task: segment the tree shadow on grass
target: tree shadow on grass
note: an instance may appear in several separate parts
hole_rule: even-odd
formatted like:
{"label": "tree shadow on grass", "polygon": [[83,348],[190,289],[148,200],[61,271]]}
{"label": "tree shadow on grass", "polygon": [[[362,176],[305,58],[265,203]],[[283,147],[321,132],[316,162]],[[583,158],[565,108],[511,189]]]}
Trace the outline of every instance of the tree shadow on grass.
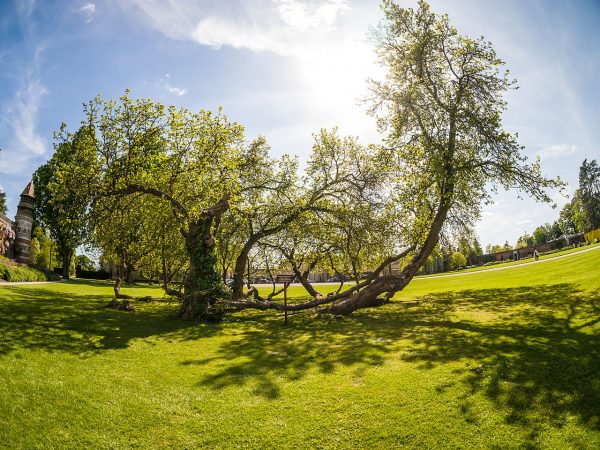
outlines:
{"label": "tree shadow on grass", "polygon": [[383,333],[370,328],[370,318],[364,322],[358,318],[337,320],[331,319],[313,318],[304,314],[292,315],[288,326],[283,326],[283,317],[261,314],[251,318],[239,317],[234,319],[237,323],[234,327],[239,330],[237,339],[222,344],[217,350],[217,356],[210,358],[183,361],[182,365],[203,365],[217,360],[222,368],[202,378],[198,385],[218,390],[232,386],[251,386],[253,393],[268,399],[278,399],[282,394],[280,384],[281,378],[290,381],[300,380],[311,371],[323,374],[330,374],[340,366],[354,367],[354,376],[359,379],[365,367],[383,365],[392,340]]}
{"label": "tree shadow on grass", "polygon": [[[0,290],[0,355],[23,349],[33,349],[49,351],[61,351],[81,355],[112,349],[126,348],[132,339],[155,337],[157,336],[175,341],[195,339],[210,335],[218,330],[217,326],[180,321],[174,318],[175,309],[161,304],[136,303],[136,312],[119,311],[105,307],[113,295],[108,289],[106,294],[83,294],[70,292],[66,293],[52,289],[51,284],[43,287],[3,286]],[[108,286],[102,282],[73,282],[77,284],[93,287]]]}
{"label": "tree shadow on grass", "polygon": [[[426,367],[466,359],[472,361],[471,365],[458,370],[456,379],[466,387],[468,393],[463,396],[461,409],[470,420],[477,420],[470,411],[471,396],[481,393],[506,412],[505,422],[526,426],[531,432],[530,439],[534,440],[539,432],[541,422],[549,422],[556,427],[562,427],[571,418],[575,417],[591,429],[600,430],[600,292],[583,292],[568,284],[505,289],[492,289],[434,294],[428,295],[417,309],[420,317],[413,320],[411,334],[412,348],[405,356],[405,360],[422,363]],[[451,386],[439,386],[440,392]]]}
{"label": "tree shadow on grass", "polygon": [[250,386],[256,395],[271,399],[281,397],[281,380],[299,380],[312,372],[329,374],[344,366],[359,381],[366,368],[384,365],[392,353],[425,369],[461,361],[450,383],[436,387],[440,393],[454,386],[462,393],[458,402],[466,420],[476,422],[480,419],[471,410],[473,397],[482,395],[503,411],[507,422],[521,425],[530,431],[533,441],[542,421],[559,427],[573,417],[595,430],[600,428],[600,292],[581,292],[575,285],[560,284],[524,288],[471,290],[431,294],[414,302],[397,302],[379,309],[364,310],[342,320],[314,319],[307,315],[291,315],[289,327],[282,326],[283,318],[269,313],[240,313],[227,318],[223,325],[207,325],[180,321],[174,318],[174,309],[160,304],[141,304],[133,314],[105,308],[110,295],[63,293],[48,287],[1,287],[0,294],[9,293],[8,298],[0,298],[0,355],[24,349],[70,352],[77,355],[127,347],[133,339],[145,339],[150,343],[154,337],[177,342],[227,334],[212,351],[211,359],[191,359],[181,362],[185,366],[210,364],[211,373],[202,376],[199,385],[217,390],[229,387]]}
{"label": "tree shadow on grass", "polygon": [[310,320],[307,316],[292,316],[289,328],[265,315],[248,318],[240,315],[234,319],[238,337],[220,345],[213,358],[184,361],[184,365],[199,365],[217,361],[216,370],[199,380],[199,385],[219,390],[232,386],[250,386],[255,394],[272,400],[281,396],[281,380],[297,380],[316,370],[326,374],[341,366],[352,367],[357,377],[368,367],[383,365],[391,352],[398,352],[404,360],[418,364],[424,369],[458,361],[465,361],[455,371],[450,384],[436,387],[440,393],[454,385],[463,393],[459,401],[465,420],[475,422],[479,420],[471,410],[472,396],[482,395],[504,412],[506,422],[524,426],[535,439],[540,421],[561,427],[572,415],[592,429],[600,429],[600,301],[598,292],[583,292],[568,284],[522,288],[473,290],[432,294],[412,302],[397,302],[381,309],[364,311],[339,321]]}

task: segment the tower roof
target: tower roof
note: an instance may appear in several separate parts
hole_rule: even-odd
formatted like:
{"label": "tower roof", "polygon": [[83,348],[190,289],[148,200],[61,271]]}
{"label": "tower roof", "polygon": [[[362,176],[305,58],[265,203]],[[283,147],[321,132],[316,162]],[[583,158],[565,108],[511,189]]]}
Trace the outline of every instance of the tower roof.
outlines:
{"label": "tower roof", "polygon": [[27,185],[21,194],[21,196],[28,196],[32,198],[35,198],[35,193],[33,181],[32,179]]}

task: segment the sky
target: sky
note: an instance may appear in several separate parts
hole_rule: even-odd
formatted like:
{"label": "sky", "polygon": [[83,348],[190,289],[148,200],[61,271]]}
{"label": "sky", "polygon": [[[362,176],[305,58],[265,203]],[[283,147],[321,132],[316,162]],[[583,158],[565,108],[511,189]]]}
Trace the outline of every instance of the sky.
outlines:
{"label": "sky", "polygon": [[[222,108],[229,118],[245,125],[248,140],[262,134],[269,140],[274,155],[289,153],[306,160],[312,145],[312,134],[323,128],[339,127],[340,133],[356,136],[365,144],[381,142],[373,118],[366,114],[367,79],[380,77],[383,69],[376,65],[368,33],[382,18],[377,0],[145,0],[71,1],[0,0],[0,188],[7,193],[10,218],[15,214],[18,197],[36,169],[52,155],[54,133],[64,121],[73,132],[83,118],[81,105],[98,94],[114,99],[130,88],[135,95],[196,110]],[[447,14],[460,33],[472,37],[485,36],[493,45],[520,87],[507,95],[508,109],[503,117],[505,129],[517,133],[528,158],[540,157],[544,173],[567,181],[569,195],[577,188],[579,166],[584,159],[600,159],[600,27],[600,2],[596,0],[431,0],[433,11]],[[512,191],[495,194],[494,204],[485,206],[475,230],[482,244],[516,243],[517,237],[541,224],[554,221],[567,198],[553,191],[558,209],[520,197]],[[396,0],[402,6],[415,6],[415,1]]]}

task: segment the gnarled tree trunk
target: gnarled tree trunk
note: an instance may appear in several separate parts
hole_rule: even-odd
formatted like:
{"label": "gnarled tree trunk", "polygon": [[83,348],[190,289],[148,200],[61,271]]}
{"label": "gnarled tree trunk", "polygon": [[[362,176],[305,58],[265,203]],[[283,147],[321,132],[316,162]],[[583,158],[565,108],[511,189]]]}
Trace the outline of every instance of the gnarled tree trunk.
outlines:
{"label": "gnarled tree trunk", "polygon": [[186,234],[186,247],[189,259],[189,270],[184,285],[184,293],[179,315],[182,319],[199,319],[214,321],[220,320],[224,312],[223,301],[227,294],[217,267],[217,257],[215,249],[215,242],[212,232],[212,217],[208,217],[191,224]]}

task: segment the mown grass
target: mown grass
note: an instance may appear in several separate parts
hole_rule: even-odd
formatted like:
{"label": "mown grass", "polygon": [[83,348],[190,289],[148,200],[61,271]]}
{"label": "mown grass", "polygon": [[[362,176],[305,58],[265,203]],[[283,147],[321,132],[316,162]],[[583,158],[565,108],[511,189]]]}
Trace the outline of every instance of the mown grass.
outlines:
{"label": "mown grass", "polygon": [[[111,296],[111,286],[103,282],[72,282],[46,285],[0,286],[0,445],[9,448],[395,448],[596,448],[600,447],[600,250],[504,271],[474,273],[468,276],[416,280],[389,305],[375,310],[365,310],[340,320],[303,314],[291,315],[289,326],[284,328],[280,314],[251,312],[237,313],[218,325],[185,323],[173,318],[178,305],[136,303],[137,311],[130,313],[104,308]],[[124,291],[138,295],[158,294],[158,289],[138,286]],[[292,286],[290,296],[302,295],[299,289]]]}
{"label": "mown grass", "polygon": [[[419,277],[426,277],[462,273],[467,273],[511,266],[515,266],[534,262],[533,257],[524,257],[518,260],[507,260],[504,262],[478,266],[465,269],[444,272],[433,274],[420,275]],[[593,248],[600,247],[600,244],[590,244],[585,246],[575,247],[569,247],[541,254],[539,257],[540,260],[544,260],[579,252]]]}

